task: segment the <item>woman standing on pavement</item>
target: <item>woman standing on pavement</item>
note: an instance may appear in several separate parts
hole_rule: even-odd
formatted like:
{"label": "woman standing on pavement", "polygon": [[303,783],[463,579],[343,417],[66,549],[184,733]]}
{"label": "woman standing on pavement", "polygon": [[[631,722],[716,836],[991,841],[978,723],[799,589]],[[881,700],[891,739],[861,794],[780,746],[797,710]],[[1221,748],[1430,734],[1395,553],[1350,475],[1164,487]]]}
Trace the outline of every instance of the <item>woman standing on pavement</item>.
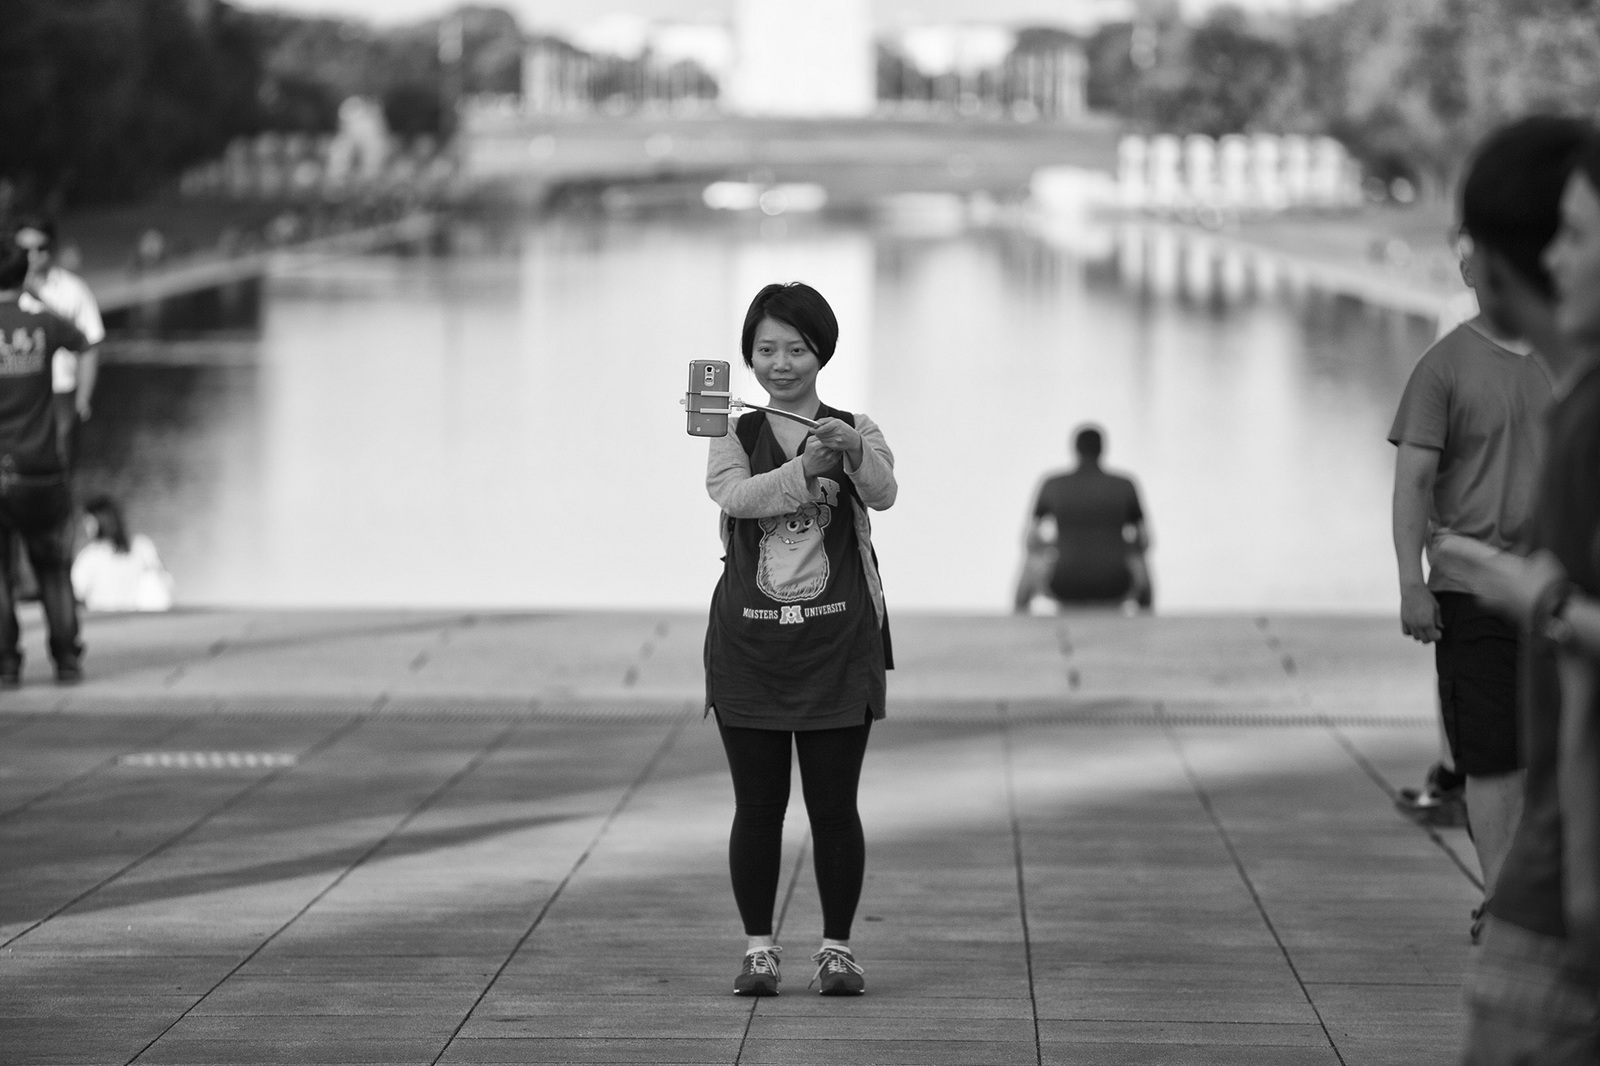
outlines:
{"label": "woman standing on pavement", "polygon": [[892,454],[877,426],[864,415],[835,410],[820,401],[816,379],[835,351],[839,326],[826,300],[810,285],[766,285],[752,301],[741,332],[742,357],[769,396],[769,408],[815,422],[814,426],[760,410],[742,415],[729,435],[711,440],[706,489],[723,511],[724,572],[713,594],[705,649],[707,713],[715,713],[733,779],[736,803],[729,850],[732,885],[749,944],[734,989],[742,995],[777,995],[780,969],[772,922],[780,873],[783,822],[789,796],[791,741],[798,756],[824,924],[814,981],[825,996],[862,994],[865,978],[847,943],[864,876],[864,838],[857,807],[858,782],[871,724],[885,715],[885,670],[892,665],[882,590],[873,553],[867,509],[887,509],[897,497]]}

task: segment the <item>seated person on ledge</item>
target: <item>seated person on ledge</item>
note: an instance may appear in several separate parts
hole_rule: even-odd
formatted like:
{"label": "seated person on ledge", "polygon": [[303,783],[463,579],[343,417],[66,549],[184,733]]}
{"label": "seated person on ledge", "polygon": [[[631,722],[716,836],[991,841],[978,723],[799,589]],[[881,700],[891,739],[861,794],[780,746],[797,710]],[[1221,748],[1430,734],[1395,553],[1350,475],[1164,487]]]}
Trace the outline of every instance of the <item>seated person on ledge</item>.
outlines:
{"label": "seated person on ledge", "polygon": [[1077,468],[1048,478],[1041,487],[1028,528],[1027,555],[1015,599],[1016,613],[1027,613],[1035,595],[1049,595],[1061,605],[1135,605],[1146,612],[1153,607],[1153,590],[1145,558],[1148,543],[1145,521],[1136,486],[1131,479],[1104,471],[1099,463],[1105,439],[1099,429],[1087,425],[1076,432],[1073,443],[1079,460]]}

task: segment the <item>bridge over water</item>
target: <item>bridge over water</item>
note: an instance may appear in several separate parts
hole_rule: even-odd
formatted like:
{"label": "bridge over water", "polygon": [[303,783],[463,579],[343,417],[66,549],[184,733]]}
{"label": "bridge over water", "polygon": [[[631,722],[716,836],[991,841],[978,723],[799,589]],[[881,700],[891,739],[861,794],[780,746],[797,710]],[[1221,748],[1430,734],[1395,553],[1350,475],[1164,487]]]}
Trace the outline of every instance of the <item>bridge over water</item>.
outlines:
{"label": "bridge over water", "polygon": [[459,148],[463,178],[476,190],[538,200],[552,188],[565,183],[736,179],[766,182],[816,182],[826,187],[831,206],[860,206],[891,192],[986,192],[1000,196],[1022,193],[1039,167],[1069,165],[1114,174],[1120,125],[1097,117],[1071,122],[1012,123],[983,120],[957,121],[907,118],[811,119],[729,116],[703,117],[580,117],[531,116],[509,110],[472,114],[461,132]]}

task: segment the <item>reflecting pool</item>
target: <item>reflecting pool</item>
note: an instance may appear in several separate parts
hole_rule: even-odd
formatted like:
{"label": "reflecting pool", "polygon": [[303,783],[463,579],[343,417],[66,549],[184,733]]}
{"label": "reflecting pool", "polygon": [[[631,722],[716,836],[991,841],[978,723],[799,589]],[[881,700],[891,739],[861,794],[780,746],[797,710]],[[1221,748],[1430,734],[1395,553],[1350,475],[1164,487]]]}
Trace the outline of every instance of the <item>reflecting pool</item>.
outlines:
{"label": "reflecting pool", "polygon": [[270,278],[119,317],[86,440],[80,492],[111,490],[124,499],[133,526],[155,538],[187,604],[703,608],[720,569],[715,508],[702,489],[706,442],[686,436],[680,399],[691,358],[729,359],[743,398],[765,399],[740,365],[738,330],[748,298],[766,281],[806,279],[831,299],[842,325],[839,352],[819,378],[824,401],[873,415],[896,451],[901,500],[874,522],[891,607],[972,611],[1007,610],[1033,493],[1042,475],[1069,463],[1069,433],[1086,420],[1107,430],[1107,465],[1139,480],[1151,525],[1158,610],[1387,610],[1395,599],[1387,514],[1393,452],[1384,437],[1408,369],[1432,337],[1431,322],[1310,290],[1287,270],[1179,231],[1012,222],[975,227],[935,216],[826,220],[599,217],[459,222],[440,249],[287,264]]}

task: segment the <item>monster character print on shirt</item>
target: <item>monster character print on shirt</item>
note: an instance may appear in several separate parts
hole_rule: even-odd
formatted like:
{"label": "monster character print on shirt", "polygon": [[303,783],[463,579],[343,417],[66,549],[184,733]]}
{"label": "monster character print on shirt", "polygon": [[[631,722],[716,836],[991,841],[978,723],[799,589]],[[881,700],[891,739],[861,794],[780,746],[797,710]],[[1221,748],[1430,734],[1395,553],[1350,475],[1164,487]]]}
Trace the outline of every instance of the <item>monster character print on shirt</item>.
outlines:
{"label": "monster character print on shirt", "polygon": [[814,599],[826,589],[830,573],[830,566],[825,547],[825,531],[832,519],[833,507],[837,505],[838,484],[827,478],[818,478],[813,501],[786,515],[759,519],[762,532],[757,570],[757,587],[764,594],[780,604]]}

